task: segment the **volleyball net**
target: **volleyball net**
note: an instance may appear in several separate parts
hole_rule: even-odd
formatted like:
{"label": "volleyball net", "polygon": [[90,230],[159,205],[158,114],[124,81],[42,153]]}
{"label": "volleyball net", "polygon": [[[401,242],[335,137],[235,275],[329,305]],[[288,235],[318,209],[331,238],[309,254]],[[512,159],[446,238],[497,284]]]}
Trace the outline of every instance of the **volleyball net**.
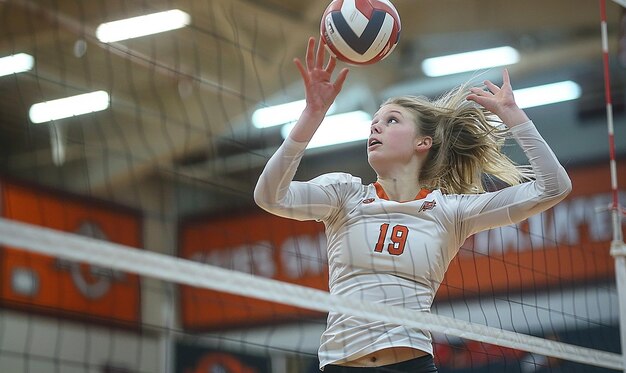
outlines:
{"label": "volleyball net", "polygon": [[[306,329],[324,324],[319,315],[331,311],[362,317],[368,320],[388,322],[431,331],[442,345],[451,340],[470,341],[455,347],[456,351],[468,349],[474,361],[468,364],[477,370],[487,363],[515,365],[522,371],[550,368],[550,364],[539,356],[561,359],[586,365],[579,371],[594,371],[589,367],[599,367],[617,370],[623,370],[621,356],[615,346],[617,330],[612,330],[618,317],[615,287],[607,283],[581,289],[563,289],[557,294],[544,294],[540,291],[524,295],[495,296],[489,300],[477,299],[479,311],[468,299],[436,302],[431,314],[331,295],[326,291],[207,264],[197,257],[193,260],[138,249],[93,238],[35,226],[2,218],[0,222],[0,244],[7,248],[28,250],[17,255],[32,268],[37,268],[42,255],[54,258],[56,263],[79,263],[92,269],[91,277],[98,278],[97,273],[108,274],[109,284],[115,283],[115,274],[126,274],[126,279],[116,278],[127,287],[133,284],[132,276],[137,276],[144,282],[154,279],[174,285],[180,292],[182,318],[191,326],[191,331],[169,325],[171,335],[196,335],[196,340],[206,340],[202,345],[215,346],[216,339],[221,342],[217,345],[228,350],[260,350],[266,354],[277,351],[287,354],[308,356],[312,353],[302,340],[300,346],[281,331],[280,323],[300,325],[299,337],[305,339]],[[133,324],[131,319],[124,320],[123,307],[119,302],[125,299],[122,289],[112,289],[114,306],[101,316],[101,321],[108,318],[127,327]],[[581,345],[559,341],[559,335],[587,329],[605,330],[590,340],[577,340]],[[28,267],[14,266],[13,271],[13,285],[15,290],[36,286],[36,276],[15,272]],[[60,281],[54,284],[39,284],[49,292],[57,293],[56,308],[69,307],[63,299],[71,300],[71,294],[64,294],[63,285]],[[318,266],[326,265],[318,257],[304,254],[300,264],[312,261]],[[245,261],[259,261],[252,250],[263,250],[250,244]],[[237,322],[248,327],[249,331],[228,331],[228,326]],[[263,331],[255,331],[254,324],[271,326]],[[451,365],[443,359],[442,372]],[[585,347],[603,345],[607,350]],[[87,314],[93,313],[92,306],[86,305]],[[542,272],[534,269],[534,277],[540,277]],[[190,333],[199,327],[205,332]],[[195,311],[196,315],[188,317],[185,313]],[[93,303],[103,302],[94,295]],[[509,325],[506,319],[519,320]],[[476,298],[475,294],[461,298]],[[513,357],[516,363],[505,360]],[[12,257],[10,250],[4,256]],[[481,343],[471,347],[471,342]],[[286,312],[284,306],[291,306]],[[269,309],[269,315],[262,316]]]}
{"label": "volleyball net", "polygon": [[[224,0],[206,1],[154,1],[0,0],[0,56],[25,65],[0,79],[0,371],[129,373],[178,372],[312,373],[318,370],[317,351],[329,311],[431,332],[439,373],[495,372],[611,372],[625,370],[620,339],[620,305],[614,261],[610,254],[612,232],[610,172],[619,176],[619,199],[625,201],[626,164],[605,166],[605,137],[591,130],[606,121],[593,106],[598,87],[560,113],[578,112],[586,121],[586,142],[571,144],[600,163],[565,165],[575,186],[571,195],[557,206],[518,224],[478,233],[464,243],[439,287],[430,314],[328,293],[328,262],[323,224],[288,220],[269,215],[253,204],[252,191],[263,166],[285,137],[281,127],[293,121],[290,107],[302,108],[303,88],[291,58],[303,55],[307,37],[318,30],[324,2]],[[365,68],[354,68],[330,115],[357,114],[341,120],[360,124],[342,134],[332,131],[335,138],[368,132],[367,116],[391,93],[436,95],[464,80],[444,78],[407,87]],[[564,68],[552,61],[597,59],[598,35],[580,27],[581,40],[573,45],[558,42],[533,51],[523,67],[511,66],[512,77],[535,74],[535,81],[558,75]],[[374,181],[361,141],[353,140],[337,146],[307,150],[296,178],[309,179],[326,172],[340,170]],[[115,41],[102,33],[106,22],[173,8],[186,10],[167,13],[166,21],[181,20],[176,31]],[[102,105],[87,110],[85,100],[68,105],[82,113],[44,119],[34,109],[57,99],[92,94]],[[402,71],[423,57],[399,47],[384,63],[390,71]],[[425,37],[418,44],[434,56],[441,43],[437,36]],[[459,23],[475,11],[473,2],[458,2]],[[556,124],[539,128],[546,137],[562,138],[564,130]],[[448,14],[444,2],[429,3],[429,13]],[[401,13],[415,10],[414,1],[394,1]],[[556,15],[564,5],[547,1],[543,12]],[[533,112],[538,124],[555,122],[550,115]],[[580,15],[595,11],[596,4],[580,3]],[[624,147],[624,137],[615,136],[618,146]],[[489,78],[495,70],[477,75]],[[360,82],[377,80],[372,87]],[[519,149],[509,146],[513,158]],[[554,149],[565,154],[572,149]]]}

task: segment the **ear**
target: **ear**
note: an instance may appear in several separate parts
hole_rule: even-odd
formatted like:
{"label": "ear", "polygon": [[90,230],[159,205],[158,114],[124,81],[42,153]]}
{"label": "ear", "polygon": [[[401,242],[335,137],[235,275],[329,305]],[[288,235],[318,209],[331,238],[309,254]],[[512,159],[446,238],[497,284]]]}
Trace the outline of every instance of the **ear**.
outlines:
{"label": "ear", "polygon": [[428,136],[424,137],[418,138],[415,141],[415,148],[417,152],[424,152],[428,150],[432,147],[432,138]]}

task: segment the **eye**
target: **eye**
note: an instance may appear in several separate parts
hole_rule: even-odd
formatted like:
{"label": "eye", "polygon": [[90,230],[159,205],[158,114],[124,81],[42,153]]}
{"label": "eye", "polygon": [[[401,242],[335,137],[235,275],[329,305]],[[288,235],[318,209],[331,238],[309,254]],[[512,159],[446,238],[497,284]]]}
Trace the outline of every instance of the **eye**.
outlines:
{"label": "eye", "polygon": [[393,124],[398,123],[398,121],[396,117],[390,117],[387,119],[387,123],[389,124]]}

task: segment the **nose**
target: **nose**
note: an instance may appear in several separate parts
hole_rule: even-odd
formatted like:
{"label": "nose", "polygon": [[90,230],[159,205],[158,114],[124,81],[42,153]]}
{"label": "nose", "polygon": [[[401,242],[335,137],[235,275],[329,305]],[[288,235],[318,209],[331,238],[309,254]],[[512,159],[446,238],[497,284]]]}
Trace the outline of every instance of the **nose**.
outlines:
{"label": "nose", "polygon": [[381,129],[379,123],[380,122],[376,122],[372,123],[370,128],[371,132],[369,133],[373,134],[375,133],[377,134],[381,133]]}

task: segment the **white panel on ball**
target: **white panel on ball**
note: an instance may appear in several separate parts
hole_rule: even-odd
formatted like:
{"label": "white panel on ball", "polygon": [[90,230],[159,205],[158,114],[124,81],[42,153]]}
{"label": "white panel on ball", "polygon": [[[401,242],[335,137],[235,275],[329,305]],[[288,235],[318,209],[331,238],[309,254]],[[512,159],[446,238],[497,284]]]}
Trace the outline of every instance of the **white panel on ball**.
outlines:
{"label": "white panel on ball", "polygon": [[369,22],[369,20],[364,14],[360,12],[356,6],[355,0],[344,0],[341,8],[341,12],[345,19],[347,20],[350,27],[355,33],[356,35],[360,37],[366,28]]}

